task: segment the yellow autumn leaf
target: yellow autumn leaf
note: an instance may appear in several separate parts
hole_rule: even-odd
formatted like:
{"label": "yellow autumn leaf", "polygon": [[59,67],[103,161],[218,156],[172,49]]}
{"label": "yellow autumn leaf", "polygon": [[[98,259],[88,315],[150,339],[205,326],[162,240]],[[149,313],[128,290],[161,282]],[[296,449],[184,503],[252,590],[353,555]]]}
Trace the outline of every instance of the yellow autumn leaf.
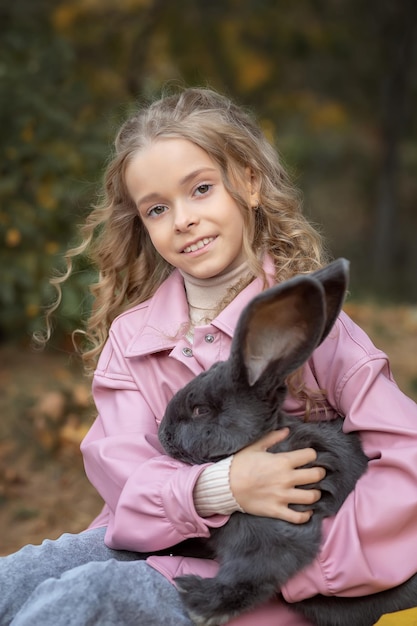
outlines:
{"label": "yellow autumn leaf", "polygon": [[75,417],[69,415],[69,418],[65,424],[59,429],[59,440],[61,445],[74,445],[78,448],[81,442],[87,434],[89,430],[89,425],[80,423],[78,421]]}
{"label": "yellow autumn leaf", "polygon": [[54,26],[58,31],[64,31],[72,26],[78,17],[80,13],[80,7],[75,4],[64,4],[57,7],[52,13],[51,19]]}
{"label": "yellow autumn leaf", "polygon": [[38,305],[34,303],[30,303],[26,306],[25,310],[26,314],[27,317],[32,318],[36,317],[39,313],[39,305]]}
{"label": "yellow autumn leaf", "polygon": [[15,247],[19,245],[21,241],[22,237],[20,232],[19,230],[15,228],[11,228],[6,231],[5,240],[7,246],[10,247]]}
{"label": "yellow autumn leaf", "polygon": [[343,106],[335,102],[328,102],[323,104],[319,104],[314,107],[310,113],[309,123],[312,128],[317,131],[329,129],[334,129],[343,127],[347,121],[347,115]]}
{"label": "yellow autumn leaf", "polygon": [[36,195],[37,202],[43,207],[49,210],[55,209],[57,205],[57,200],[53,193],[50,182],[44,182],[39,184],[37,188]]}
{"label": "yellow autumn leaf", "polygon": [[381,617],[375,626],[415,626],[417,623],[417,608],[406,610],[388,614]]}
{"label": "yellow autumn leaf", "polygon": [[24,142],[29,143],[33,141],[34,133],[33,125],[31,121],[22,129],[21,134],[21,138]]}
{"label": "yellow autumn leaf", "polygon": [[74,386],[72,391],[73,393],[73,399],[75,403],[78,407],[82,407],[84,408],[88,407],[92,405],[92,401],[91,390],[89,385],[80,383]]}
{"label": "yellow autumn leaf", "polygon": [[52,241],[45,243],[45,250],[46,254],[51,255],[55,255],[59,250],[59,244],[56,242]]}
{"label": "yellow autumn leaf", "polygon": [[250,91],[258,87],[268,79],[271,71],[271,64],[264,58],[254,55],[242,55],[238,79],[239,84],[242,90],[246,91]]}

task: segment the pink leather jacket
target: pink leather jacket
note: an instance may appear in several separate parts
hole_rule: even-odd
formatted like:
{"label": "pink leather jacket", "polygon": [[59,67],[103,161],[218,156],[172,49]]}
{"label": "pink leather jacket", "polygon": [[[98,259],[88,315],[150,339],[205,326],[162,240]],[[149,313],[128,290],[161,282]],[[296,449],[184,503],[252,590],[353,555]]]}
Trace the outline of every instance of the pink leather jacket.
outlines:
{"label": "pink leather jacket", "polygon": [[[204,466],[190,466],[174,460],[164,454],[158,441],[157,431],[167,403],[174,393],[193,377],[217,361],[228,358],[232,336],[239,314],[250,299],[262,289],[262,280],[256,279],[208,326],[196,328],[192,351],[186,340],[178,336],[178,331],[188,320],[188,308],[181,275],[175,270],[150,300],[125,312],[114,321],[94,377],[93,390],[98,416],[82,444],[87,476],[104,499],[105,507],[90,527],[107,526],[106,542],[111,548],[147,552],[160,550],[192,537],[208,537],[211,528],[227,523],[228,516],[199,517],[193,503],[193,487]],[[362,595],[397,585],[417,571],[417,405],[399,390],[391,375],[386,355],[374,347],[367,335],[342,312],[331,334],[315,352],[305,368],[306,383],[312,389],[327,389],[328,413],[344,415],[346,431],[360,431],[365,452],[370,459],[369,468],[336,516],[325,520],[323,546],[315,561],[287,583],[282,591],[287,601],[292,602],[317,594]],[[236,626],[267,625],[303,626],[309,623],[276,599],[267,604],[229,623]],[[152,556],[147,562],[171,580],[177,575],[196,573],[206,577],[215,575],[218,566],[214,561],[178,556]],[[290,413],[302,416],[303,407],[289,396],[284,407]]]}

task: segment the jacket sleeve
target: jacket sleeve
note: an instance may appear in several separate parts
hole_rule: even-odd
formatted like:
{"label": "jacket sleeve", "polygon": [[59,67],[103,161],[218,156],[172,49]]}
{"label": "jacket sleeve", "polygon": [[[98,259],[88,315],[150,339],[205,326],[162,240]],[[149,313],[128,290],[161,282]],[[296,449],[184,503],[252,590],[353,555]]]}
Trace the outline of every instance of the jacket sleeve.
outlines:
{"label": "jacket sleeve", "polygon": [[294,602],[317,594],[350,596],[365,595],[398,585],[417,571],[417,405],[400,391],[392,378],[386,355],[374,347],[368,337],[343,313],[332,333],[316,351],[313,357],[312,367],[320,387],[326,389],[329,401],[339,414],[345,416],[344,431],[359,431],[365,452],[370,459],[367,471],[361,478],[335,517],[324,520],[322,549],[315,561],[287,583],[282,591],[287,601]]}
{"label": "jacket sleeve", "polygon": [[93,394],[98,412],[97,417],[81,446],[87,476],[105,502],[105,509],[100,518],[107,526],[106,543],[109,547],[144,552],[156,551],[176,544],[188,538],[209,536],[209,528],[222,525],[227,521],[228,516],[215,515],[205,520],[197,514],[193,501],[193,488],[200,474],[207,465],[191,466],[175,460],[164,454],[157,436],[157,422],[131,375],[115,341],[110,337],[102,353],[93,381]]}

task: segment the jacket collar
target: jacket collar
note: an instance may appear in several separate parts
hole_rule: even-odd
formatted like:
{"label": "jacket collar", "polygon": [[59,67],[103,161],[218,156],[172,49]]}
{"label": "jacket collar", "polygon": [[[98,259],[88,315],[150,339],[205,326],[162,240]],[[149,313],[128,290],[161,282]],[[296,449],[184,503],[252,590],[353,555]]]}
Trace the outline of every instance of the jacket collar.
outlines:
{"label": "jacket collar", "polygon": [[[142,356],[148,354],[173,349],[182,335],[182,329],[189,324],[189,314],[183,279],[179,271],[175,269],[172,273],[157,290],[147,304],[138,305],[137,309],[146,309],[141,326],[133,336],[126,348],[125,353],[126,357]],[[212,325],[231,337],[233,336],[237,322],[242,311],[248,302],[263,289],[263,282],[261,278],[256,278],[234,298],[232,302],[212,321]],[[274,281],[274,270],[272,260],[267,256],[263,264],[270,286]]]}

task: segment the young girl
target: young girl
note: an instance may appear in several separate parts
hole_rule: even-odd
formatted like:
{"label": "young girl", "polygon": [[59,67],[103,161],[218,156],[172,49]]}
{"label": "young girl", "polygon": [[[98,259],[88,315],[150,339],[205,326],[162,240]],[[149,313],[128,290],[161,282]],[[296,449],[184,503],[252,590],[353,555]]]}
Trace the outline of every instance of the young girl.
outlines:
{"label": "young girl", "polygon": [[[318,490],[296,488],[317,482],[325,475],[322,467],[302,468],[317,458],[313,449],[271,455],[266,449],[286,436],[286,431],[276,431],[228,459],[203,466],[189,466],[165,456],[156,436],[167,402],[179,388],[217,361],[227,359],[235,325],[244,306],[266,286],[321,267],[326,261],[320,238],[302,215],[297,196],[277,156],[250,115],[225,98],[208,89],[189,89],[164,97],[125,122],[116,138],[115,155],[106,172],[104,200],[91,214],[84,227],[83,245],[69,253],[68,260],[90,248],[100,274],[92,290],[96,300],[87,330],[90,348],[84,355],[87,365],[99,357],[92,388],[99,416],[81,445],[88,477],[106,502],[102,512],[87,531],[26,548],[0,561],[0,624],[53,626],[93,624],[191,625],[172,580],[175,576],[190,573],[213,577],[218,569],[215,561],[183,556],[179,544],[188,538],[207,537],[211,529],[225,524],[234,511],[279,518],[298,524],[306,523],[312,512],[298,513],[288,506],[295,503],[310,505],[321,496]],[[291,377],[285,410],[302,418],[329,419],[337,414],[345,416],[345,431],[359,431],[370,462],[368,470],[335,518],[325,520],[322,549],[314,562],[285,585],[269,603],[229,622],[235,626],[254,625],[306,626],[308,622],[291,610],[291,602],[318,594],[351,596],[373,593],[397,585],[417,572],[417,405],[400,391],[391,377],[387,358],[343,312],[331,333],[300,372]]]}

